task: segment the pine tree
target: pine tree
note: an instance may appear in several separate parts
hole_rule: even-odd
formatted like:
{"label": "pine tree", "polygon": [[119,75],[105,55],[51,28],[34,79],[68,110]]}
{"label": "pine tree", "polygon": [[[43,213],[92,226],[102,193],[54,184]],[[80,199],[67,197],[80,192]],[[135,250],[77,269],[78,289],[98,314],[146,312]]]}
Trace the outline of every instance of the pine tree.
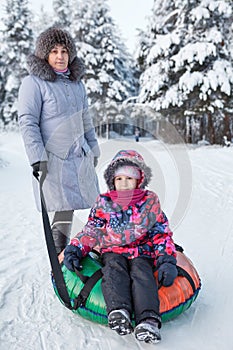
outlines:
{"label": "pine tree", "polygon": [[51,26],[54,21],[54,15],[46,10],[45,9],[43,5],[42,5],[39,12],[35,14],[33,14],[33,19],[32,28],[33,26],[34,39],[36,39],[39,35],[42,32]]}
{"label": "pine tree", "polygon": [[0,33],[0,102],[1,100],[0,109],[0,129],[5,126],[4,125],[2,118],[2,112],[3,102],[5,97],[5,93],[6,73],[6,67],[4,63],[3,50],[4,47],[3,42],[3,36],[1,30]]}
{"label": "pine tree", "polygon": [[128,97],[135,93],[135,83],[133,73],[133,61],[119,34],[119,30],[110,15],[110,11],[106,0],[89,0],[88,2],[84,1],[76,1],[76,6],[74,10],[74,14],[72,28],[72,32],[77,44],[78,56],[83,59],[86,66],[86,70],[85,81],[91,104],[101,100],[103,104],[111,101],[122,102]]}
{"label": "pine tree", "polygon": [[86,73],[84,79],[90,104],[92,105],[93,118],[96,125],[98,125],[99,133],[106,132],[107,136],[110,130],[118,131],[119,125],[113,124],[121,121],[122,124],[124,117],[120,112],[120,104],[128,98],[136,93],[136,81],[134,76],[135,68],[133,60],[121,38],[119,30],[110,14],[110,10],[106,0],[89,0],[88,2],[84,1],[76,1],[72,26],[72,33],[76,41],[78,55],[84,62],[86,66]]}
{"label": "pine tree", "polygon": [[27,74],[26,67],[26,58],[29,53],[33,37],[32,36],[32,32],[30,28],[30,12],[28,8],[28,0],[7,0],[5,10],[5,17],[3,18],[4,28],[2,32],[3,41],[2,46],[2,56],[4,60],[1,66],[1,76],[3,76],[4,83],[3,102],[1,105],[1,119],[3,120],[3,124],[6,125],[13,121],[17,121],[17,105],[18,91],[22,78]]}
{"label": "pine tree", "polygon": [[150,23],[148,27],[147,44],[142,46],[138,53],[138,61],[143,72],[140,78],[140,89],[139,102],[148,103],[156,110],[161,112],[171,120],[185,136],[187,141],[195,142],[205,135],[211,143],[220,142],[223,134],[233,132],[233,123],[229,119],[229,106],[232,105],[233,65],[230,45],[232,33],[230,29],[233,21],[233,3],[226,0],[213,1],[209,0],[155,0]]}
{"label": "pine tree", "polygon": [[71,7],[71,0],[53,0],[53,5],[54,15],[54,24],[58,24],[58,25],[67,29],[68,30],[72,20],[71,15],[72,14]]}

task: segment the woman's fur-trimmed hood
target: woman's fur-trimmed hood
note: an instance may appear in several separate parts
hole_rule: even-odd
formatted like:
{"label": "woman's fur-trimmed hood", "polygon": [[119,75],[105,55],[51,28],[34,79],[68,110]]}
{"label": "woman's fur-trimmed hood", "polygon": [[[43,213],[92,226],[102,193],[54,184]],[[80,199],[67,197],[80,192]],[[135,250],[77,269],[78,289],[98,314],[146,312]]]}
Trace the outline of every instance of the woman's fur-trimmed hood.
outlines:
{"label": "woman's fur-trimmed hood", "polygon": [[120,167],[125,165],[129,165],[138,167],[141,171],[142,175],[141,181],[139,187],[140,189],[144,189],[149,183],[151,179],[152,173],[150,167],[148,167],[145,163],[143,158],[139,153],[134,150],[121,150],[115,155],[110,164],[107,168],[104,173],[104,177],[106,182],[109,189],[110,190],[114,190],[114,177],[116,169]]}
{"label": "woman's fur-trimmed hood", "polygon": [[56,80],[57,76],[53,69],[48,62],[48,57],[50,52],[54,47],[56,45],[64,45],[68,51],[69,59],[68,67],[70,72],[69,79],[73,81],[80,80],[83,76],[85,72],[85,67],[83,62],[77,57],[77,53],[76,48],[74,41],[68,32],[58,27],[50,27],[39,35],[36,42],[35,52],[27,58],[27,62],[29,74],[37,76],[43,80],[52,81]]}
{"label": "woman's fur-trimmed hood", "polygon": [[[28,70],[29,74],[35,75],[43,80],[50,81],[52,82],[56,80],[57,76],[53,69],[45,59],[42,59],[33,54],[29,56],[28,55],[27,62]],[[70,72],[69,79],[73,81],[77,81],[81,79],[85,73],[85,67],[83,62],[77,57],[76,56],[72,63],[68,65],[69,70]]]}

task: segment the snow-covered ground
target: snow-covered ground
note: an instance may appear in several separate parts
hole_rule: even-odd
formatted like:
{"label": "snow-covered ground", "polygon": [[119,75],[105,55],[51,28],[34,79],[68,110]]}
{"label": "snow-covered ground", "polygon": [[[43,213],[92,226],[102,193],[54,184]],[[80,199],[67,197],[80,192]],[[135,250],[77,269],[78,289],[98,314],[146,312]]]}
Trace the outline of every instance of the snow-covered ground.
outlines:
{"label": "snow-covered ground", "polygon": [[[163,208],[170,219],[175,241],[183,246],[186,254],[194,263],[202,279],[202,289],[197,299],[189,309],[177,318],[162,325],[162,342],[155,345],[140,343],[131,334],[122,338],[106,327],[93,323],[73,314],[61,304],[54,293],[50,278],[50,267],[45,244],[40,214],[36,211],[31,184],[31,171],[27,161],[20,135],[16,133],[0,134],[0,236],[1,240],[0,251],[0,350],[75,350],[81,349],[110,350],[127,349],[131,350],[157,348],[163,350],[173,349],[186,350],[232,350],[233,338],[232,324],[233,318],[233,273],[233,147],[225,148],[214,146],[199,147],[169,146],[157,141],[142,140],[138,143],[125,139],[107,141],[101,140],[102,155],[97,169],[100,180],[101,189],[105,189],[101,174],[109,161],[118,149],[133,148],[141,152],[153,170],[154,178],[150,187],[159,194]],[[88,211],[83,211],[75,214],[73,234],[85,223]]]}

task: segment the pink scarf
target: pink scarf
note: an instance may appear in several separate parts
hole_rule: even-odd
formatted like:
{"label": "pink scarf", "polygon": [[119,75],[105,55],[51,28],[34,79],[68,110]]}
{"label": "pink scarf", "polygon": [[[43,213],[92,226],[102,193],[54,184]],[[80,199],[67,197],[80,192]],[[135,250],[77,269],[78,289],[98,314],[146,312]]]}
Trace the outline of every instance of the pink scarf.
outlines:
{"label": "pink scarf", "polygon": [[54,68],[54,71],[57,73],[64,73],[68,72],[68,68],[62,69],[64,70],[59,70]]}
{"label": "pink scarf", "polygon": [[122,206],[127,206],[132,205],[140,201],[145,195],[146,191],[144,190],[139,189],[135,189],[133,190],[115,191],[116,190],[110,191],[108,193],[112,201]]}

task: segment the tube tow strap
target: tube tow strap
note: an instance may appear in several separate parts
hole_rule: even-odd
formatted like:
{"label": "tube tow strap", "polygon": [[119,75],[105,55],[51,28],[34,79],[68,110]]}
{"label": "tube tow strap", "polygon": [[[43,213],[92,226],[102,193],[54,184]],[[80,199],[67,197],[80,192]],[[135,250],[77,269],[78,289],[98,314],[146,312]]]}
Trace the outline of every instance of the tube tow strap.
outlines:
{"label": "tube tow strap", "polygon": [[94,286],[97,282],[102,276],[102,270],[100,269],[93,273],[92,276],[89,277],[82,274],[75,268],[75,272],[84,284],[84,285],[78,296],[74,299],[73,304],[73,309],[75,310],[79,308],[81,306],[85,306],[86,302],[91,291]]}
{"label": "tube tow strap", "polygon": [[39,179],[39,173],[37,176],[34,172],[33,174],[38,181],[39,181],[40,191],[41,204],[43,224],[46,243],[54,280],[59,294],[66,307],[72,310],[73,308],[71,304],[69,295],[66,286],[60,264],[58,260],[57,254],[55,246],[49,219],[47,211],[44,197],[42,187],[47,173],[43,173]]}

